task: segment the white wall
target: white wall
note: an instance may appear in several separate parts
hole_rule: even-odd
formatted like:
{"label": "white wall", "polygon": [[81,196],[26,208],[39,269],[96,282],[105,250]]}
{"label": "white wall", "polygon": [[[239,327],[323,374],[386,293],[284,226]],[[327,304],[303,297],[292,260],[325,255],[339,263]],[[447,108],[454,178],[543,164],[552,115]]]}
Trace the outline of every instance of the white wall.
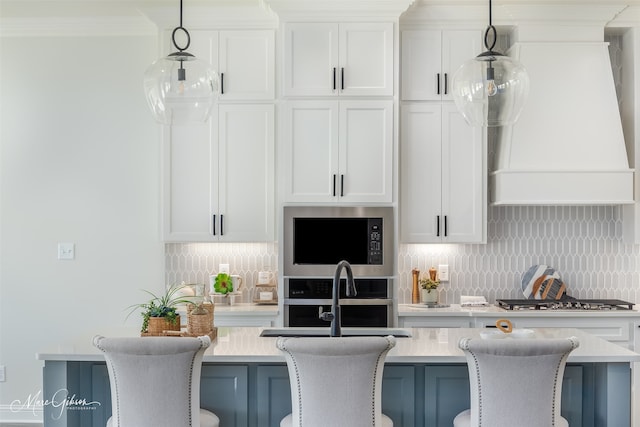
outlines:
{"label": "white wall", "polygon": [[[94,334],[114,334],[126,328],[138,328],[141,319],[136,315],[125,322],[127,307],[144,299],[140,288],[160,292],[164,284],[164,248],[159,236],[159,128],[148,113],[142,90],[142,76],[145,69],[156,57],[157,41],[153,36],[4,37],[0,40],[0,365],[6,365],[6,382],[0,382],[0,421],[39,419],[40,411],[14,411],[8,405],[15,400],[25,400],[42,388],[42,362],[35,359],[36,353],[89,342]],[[57,242],[75,242],[76,258],[72,261],[57,261]]]}

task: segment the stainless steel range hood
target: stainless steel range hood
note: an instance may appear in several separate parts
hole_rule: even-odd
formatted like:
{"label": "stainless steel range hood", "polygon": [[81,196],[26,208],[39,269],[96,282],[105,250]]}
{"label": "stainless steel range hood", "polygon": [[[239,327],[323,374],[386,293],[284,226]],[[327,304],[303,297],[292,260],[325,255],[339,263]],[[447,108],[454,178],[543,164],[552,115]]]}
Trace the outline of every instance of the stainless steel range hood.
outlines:
{"label": "stainless steel range hood", "polygon": [[510,6],[509,16],[517,22],[517,30],[510,54],[522,62],[530,76],[530,93],[520,118],[513,126],[499,129],[490,181],[492,203],[496,205],[573,205],[624,204],[633,202],[633,170],[629,166],[607,45],[604,41],[604,27],[624,6],[565,6],[543,5],[539,6]]}

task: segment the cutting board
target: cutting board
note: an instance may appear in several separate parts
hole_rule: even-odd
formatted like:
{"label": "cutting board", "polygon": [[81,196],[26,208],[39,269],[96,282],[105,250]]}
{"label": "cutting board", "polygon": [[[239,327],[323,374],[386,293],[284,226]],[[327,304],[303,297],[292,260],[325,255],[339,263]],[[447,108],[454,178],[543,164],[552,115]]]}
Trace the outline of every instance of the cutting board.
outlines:
{"label": "cutting board", "polygon": [[559,273],[553,268],[546,265],[534,265],[523,274],[521,284],[524,296],[528,299],[560,299],[566,294],[566,286],[562,280]]}

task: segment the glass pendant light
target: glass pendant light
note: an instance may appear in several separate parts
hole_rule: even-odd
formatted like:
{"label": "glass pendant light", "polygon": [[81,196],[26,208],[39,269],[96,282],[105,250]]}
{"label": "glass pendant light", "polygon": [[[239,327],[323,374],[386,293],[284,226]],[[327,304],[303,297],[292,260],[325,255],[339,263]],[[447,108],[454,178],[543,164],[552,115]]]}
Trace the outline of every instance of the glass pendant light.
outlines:
{"label": "glass pendant light", "polygon": [[493,50],[497,40],[497,33],[495,28],[492,24],[491,0],[489,0],[489,24],[484,35],[484,46],[488,50],[463,64],[454,74],[452,83],[454,100],[458,109],[469,124],[476,126],[486,126],[490,127],[510,125],[517,120],[524,104],[529,88],[529,79],[525,68],[516,60]]}
{"label": "glass pendant light", "polygon": [[[180,25],[172,31],[172,42],[177,51],[159,59],[149,66],[144,75],[144,88],[147,100],[156,121],[163,124],[184,124],[196,122],[206,122],[210,117],[217,95],[219,84],[218,75],[207,62],[199,59],[186,51],[190,44],[190,36],[188,32],[182,25],[182,0],[180,0]],[[186,37],[183,47],[179,46],[176,40],[176,36],[182,34]]]}

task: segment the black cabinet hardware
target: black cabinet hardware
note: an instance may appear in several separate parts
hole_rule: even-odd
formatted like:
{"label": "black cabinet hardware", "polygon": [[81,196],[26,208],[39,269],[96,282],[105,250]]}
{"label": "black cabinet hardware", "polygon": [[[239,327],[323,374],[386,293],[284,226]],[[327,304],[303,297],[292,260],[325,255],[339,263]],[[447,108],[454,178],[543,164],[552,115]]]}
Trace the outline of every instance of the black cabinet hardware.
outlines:
{"label": "black cabinet hardware", "polygon": [[336,67],[333,67],[333,89],[335,92],[336,88],[336,71],[337,73]]}

